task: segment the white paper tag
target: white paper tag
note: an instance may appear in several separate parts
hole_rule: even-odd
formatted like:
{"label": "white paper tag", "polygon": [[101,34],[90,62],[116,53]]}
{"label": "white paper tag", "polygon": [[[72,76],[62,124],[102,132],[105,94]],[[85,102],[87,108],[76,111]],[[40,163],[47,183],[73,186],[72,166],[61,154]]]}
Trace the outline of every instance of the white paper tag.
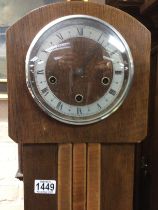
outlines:
{"label": "white paper tag", "polygon": [[41,194],[56,194],[56,180],[35,180],[34,185],[34,193]]}

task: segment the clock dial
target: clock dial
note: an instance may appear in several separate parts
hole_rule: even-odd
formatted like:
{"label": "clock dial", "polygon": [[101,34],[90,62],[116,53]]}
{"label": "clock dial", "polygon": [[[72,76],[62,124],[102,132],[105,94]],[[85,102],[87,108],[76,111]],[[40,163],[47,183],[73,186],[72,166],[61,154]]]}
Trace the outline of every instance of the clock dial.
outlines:
{"label": "clock dial", "polygon": [[93,40],[83,37],[79,37],[75,38],[72,38],[62,42],[61,46],[65,45],[69,48],[64,49],[62,48],[54,52],[50,53],[49,57],[47,61],[46,70],[46,80],[49,81],[48,84],[49,87],[52,92],[65,103],[78,106],[79,105],[81,106],[90,104],[96,101],[104,95],[110,87],[113,76],[112,62],[104,58],[103,56],[108,56],[104,48]]}
{"label": "clock dial", "polygon": [[34,99],[41,108],[50,116],[60,121],[71,124],[88,124],[96,122],[108,116],[116,110],[121,105],[127,94],[133,77],[133,63],[131,54],[128,45],[120,34],[110,25],[99,19],[90,16],[80,15],[73,15],[64,17],[50,23],[39,32],[34,39],[28,51],[26,59],[26,77],[28,87]]}

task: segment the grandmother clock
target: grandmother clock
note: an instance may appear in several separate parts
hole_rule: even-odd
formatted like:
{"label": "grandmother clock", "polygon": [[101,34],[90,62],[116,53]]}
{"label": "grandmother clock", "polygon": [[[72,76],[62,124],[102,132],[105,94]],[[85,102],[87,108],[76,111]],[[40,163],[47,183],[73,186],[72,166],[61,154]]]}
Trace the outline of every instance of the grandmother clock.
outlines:
{"label": "grandmother clock", "polygon": [[140,23],[132,17],[118,9],[104,5],[85,2],[65,2],[45,6],[33,11],[14,24],[7,32],[8,85],[9,115],[9,136],[15,141],[24,145],[23,153],[25,210],[55,210],[112,210],[133,209],[133,205],[135,162],[135,145],[143,140],[147,134],[148,97],[149,87],[150,41],[150,32]]}

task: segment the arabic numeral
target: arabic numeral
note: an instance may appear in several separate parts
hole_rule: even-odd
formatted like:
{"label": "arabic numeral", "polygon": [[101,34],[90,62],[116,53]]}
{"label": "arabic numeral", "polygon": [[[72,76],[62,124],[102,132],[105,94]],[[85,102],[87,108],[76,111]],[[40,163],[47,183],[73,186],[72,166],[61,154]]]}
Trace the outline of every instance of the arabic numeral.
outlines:
{"label": "arabic numeral", "polygon": [[55,186],[53,185],[55,184],[43,183],[40,185],[40,183],[37,183],[36,186],[38,191],[41,190],[43,191],[48,190],[49,192],[49,190],[53,191]]}
{"label": "arabic numeral", "polygon": [[56,194],[56,181],[54,180],[35,180],[34,192],[38,194]]}
{"label": "arabic numeral", "polygon": [[38,182],[36,185],[37,186],[37,190],[41,189],[40,188],[40,186]]}
{"label": "arabic numeral", "polygon": [[50,189],[52,192],[55,188],[54,184],[50,184]]}
{"label": "arabic numeral", "polygon": [[50,187],[49,183],[45,186],[45,190],[46,188],[49,192],[50,189]]}
{"label": "arabic numeral", "polygon": [[44,182],[41,186],[41,188],[44,192],[45,189]]}

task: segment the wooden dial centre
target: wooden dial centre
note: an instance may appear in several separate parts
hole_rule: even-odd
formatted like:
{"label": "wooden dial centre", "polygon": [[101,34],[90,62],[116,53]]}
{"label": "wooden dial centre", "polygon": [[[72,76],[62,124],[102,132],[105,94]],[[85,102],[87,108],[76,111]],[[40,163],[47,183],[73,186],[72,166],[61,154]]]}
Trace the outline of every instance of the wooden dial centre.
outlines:
{"label": "wooden dial centre", "polygon": [[108,54],[101,44],[97,43],[89,38],[84,38],[81,37],[77,38],[72,38],[60,43],[57,47],[49,56],[46,66],[46,75],[47,81],[54,77],[56,80],[56,82],[48,82],[50,90],[62,101],[69,104],[78,105],[85,105],[90,104],[96,101],[104,95],[109,88],[112,80],[113,75],[113,71],[112,62],[106,58],[110,58]]}

